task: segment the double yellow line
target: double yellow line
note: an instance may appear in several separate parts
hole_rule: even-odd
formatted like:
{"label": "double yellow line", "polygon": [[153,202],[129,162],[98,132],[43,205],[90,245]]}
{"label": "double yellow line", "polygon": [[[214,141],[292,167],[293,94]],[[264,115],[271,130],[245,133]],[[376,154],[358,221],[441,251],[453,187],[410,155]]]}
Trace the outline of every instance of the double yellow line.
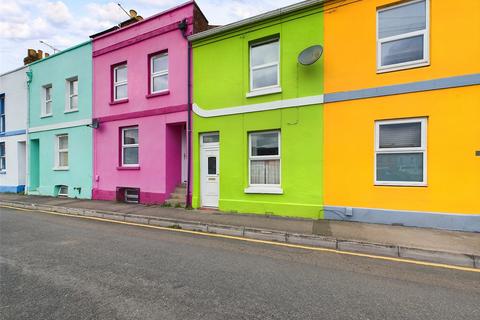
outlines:
{"label": "double yellow line", "polygon": [[319,252],[326,252],[338,254],[381,260],[411,264],[430,267],[480,273],[480,269],[450,265],[446,264],[418,261],[400,258],[382,256],[367,254],[344,251],[333,249],[306,246],[279,242],[264,240],[260,240],[241,237],[209,233],[205,232],[157,226],[141,224],[95,217],[59,213],[41,210],[19,208],[15,207],[1,205],[0,207],[16,210],[31,212],[38,212],[52,215],[69,217],[113,223],[154,229],[175,232],[198,235],[208,237],[237,240],[247,242],[265,244],[283,247],[301,249]]}

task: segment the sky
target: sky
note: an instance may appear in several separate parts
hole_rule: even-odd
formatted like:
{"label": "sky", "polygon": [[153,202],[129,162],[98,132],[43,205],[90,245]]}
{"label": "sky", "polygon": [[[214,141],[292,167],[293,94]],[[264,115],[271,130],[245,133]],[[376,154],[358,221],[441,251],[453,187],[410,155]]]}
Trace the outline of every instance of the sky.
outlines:
{"label": "sky", "polygon": [[[43,41],[60,50],[73,46],[89,39],[90,35],[109,28],[128,18],[124,12],[119,8],[116,1],[65,0],[61,1],[37,0],[1,0],[0,5],[0,74],[19,67],[23,65],[23,58],[27,55],[27,48],[40,49],[51,54],[54,51],[39,41]],[[301,0],[196,0],[211,25],[223,25],[295,3]],[[187,1],[188,0],[118,0],[126,10],[134,9],[145,18]]]}

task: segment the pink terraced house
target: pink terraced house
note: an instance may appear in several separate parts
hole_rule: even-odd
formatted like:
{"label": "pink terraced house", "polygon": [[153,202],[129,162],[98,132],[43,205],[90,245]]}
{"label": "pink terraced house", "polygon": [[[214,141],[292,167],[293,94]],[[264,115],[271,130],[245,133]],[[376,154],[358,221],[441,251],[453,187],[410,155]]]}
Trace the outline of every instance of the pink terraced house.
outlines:
{"label": "pink terraced house", "polygon": [[94,148],[93,199],[148,203],[164,203],[173,194],[182,205],[186,199],[180,195],[185,192],[189,171],[189,123],[191,104],[190,72],[191,58],[189,45],[186,36],[207,29],[208,22],[194,1],[191,1],[143,20],[139,17],[135,17],[113,28],[92,36],[93,42],[93,106]]}

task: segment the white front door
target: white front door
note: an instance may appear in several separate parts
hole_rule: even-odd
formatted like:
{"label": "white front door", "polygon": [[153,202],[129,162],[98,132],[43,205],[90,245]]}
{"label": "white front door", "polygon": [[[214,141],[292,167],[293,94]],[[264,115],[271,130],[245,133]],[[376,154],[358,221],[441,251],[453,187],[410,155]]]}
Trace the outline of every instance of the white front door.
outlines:
{"label": "white front door", "polygon": [[201,137],[200,169],[201,189],[201,207],[211,207],[218,208],[219,192],[219,151],[218,134],[214,135],[210,134],[206,134]]}

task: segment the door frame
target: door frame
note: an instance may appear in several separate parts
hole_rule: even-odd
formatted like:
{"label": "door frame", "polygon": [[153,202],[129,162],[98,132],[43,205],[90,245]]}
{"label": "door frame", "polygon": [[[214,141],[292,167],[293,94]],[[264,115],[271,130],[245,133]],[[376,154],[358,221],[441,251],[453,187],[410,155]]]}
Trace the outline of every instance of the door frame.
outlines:
{"label": "door frame", "polygon": [[[220,136],[220,132],[208,132],[206,133],[200,133],[199,137],[200,141],[199,160],[199,168],[200,190],[199,194],[200,202],[200,206],[203,207],[214,208],[218,208],[218,202],[217,200],[217,206],[205,206],[203,203],[203,175],[202,166],[203,156],[205,151],[217,151],[218,155],[217,155],[218,189],[218,199],[219,201],[220,195],[220,172],[219,168],[220,164],[220,142],[219,144]],[[209,136],[218,136],[219,138],[217,142],[211,142],[205,143],[203,138]]]}

